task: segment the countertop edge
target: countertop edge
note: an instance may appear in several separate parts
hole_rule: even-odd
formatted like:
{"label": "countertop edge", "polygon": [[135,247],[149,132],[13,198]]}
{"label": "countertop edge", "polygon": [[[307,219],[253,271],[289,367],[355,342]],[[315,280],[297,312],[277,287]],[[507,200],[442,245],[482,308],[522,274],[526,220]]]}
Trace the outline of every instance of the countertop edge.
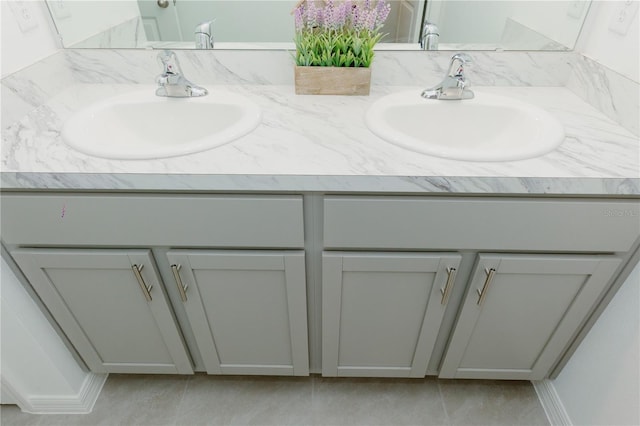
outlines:
{"label": "countertop edge", "polygon": [[0,172],[0,191],[76,191],[187,192],[283,192],[304,193],[309,192],[332,193],[403,194],[430,195],[457,195],[554,196],[601,196],[640,197],[640,178],[619,178],[533,177],[439,176],[287,175],[236,175],[108,173],[53,173],[31,172]]}

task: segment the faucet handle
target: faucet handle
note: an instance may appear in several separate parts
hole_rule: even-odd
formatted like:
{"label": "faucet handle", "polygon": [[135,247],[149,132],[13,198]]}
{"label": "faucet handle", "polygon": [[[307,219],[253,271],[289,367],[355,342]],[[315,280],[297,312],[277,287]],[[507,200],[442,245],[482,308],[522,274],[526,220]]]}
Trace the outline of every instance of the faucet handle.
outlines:
{"label": "faucet handle", "polygon": [[451,58],[449,66],[449,71],[448,75],[454,77],[460,77],[464,78],[464,67],[466,64],[473,63],[471,56],[465,53],[460,52],[454,54]]}
{"label": "faucet handle", "polygon": [[162,75],[182,75],[182,71],[176,53],[170,50],[163,50],[158,54],[157,58],[160,64],[163,68],[163,72]]}

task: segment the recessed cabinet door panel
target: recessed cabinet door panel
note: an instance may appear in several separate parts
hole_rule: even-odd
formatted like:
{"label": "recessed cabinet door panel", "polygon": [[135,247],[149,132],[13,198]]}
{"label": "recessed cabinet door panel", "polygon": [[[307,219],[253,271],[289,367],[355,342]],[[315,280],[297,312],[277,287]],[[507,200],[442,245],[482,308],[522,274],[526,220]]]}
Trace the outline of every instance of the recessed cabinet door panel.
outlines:
{"label": "recessed cabinet door panel", "polygon": [[200,351],[209,374],[309,375],[308,354],[306,302],[306,290],[303,252],[201,251],[174,250],[168,253],[176,281],[180,293]]}
{"label": "recessed cabinet door panel", "polygon": [[424,377],[446,306],[446,296],[451,290],[461,256],[454,254],[359,253],[324,252],[323,257],[323,330],[323,376],[334,376]]}
{"label": "recessed cabinet door panel", "polygon": [[610,256],[513,255],[480,255],[467,295],[440,372],[441,378],[478,378],[539,380],[545,377],[604,289],[620,261]]}
{"label": "recessed cabinet door panel", "polygon": [[[166,299],[149,250],[73,250],[51,249],[23,249],[11,253],[22,269],[34,288],[92,371],[116,373],[154,373],[189,374],[193,372],[189,358]],[[133,269],[134,265],[139,268],[141,283]],[[147,287],[149,300],[142,288],[143,283]]]}

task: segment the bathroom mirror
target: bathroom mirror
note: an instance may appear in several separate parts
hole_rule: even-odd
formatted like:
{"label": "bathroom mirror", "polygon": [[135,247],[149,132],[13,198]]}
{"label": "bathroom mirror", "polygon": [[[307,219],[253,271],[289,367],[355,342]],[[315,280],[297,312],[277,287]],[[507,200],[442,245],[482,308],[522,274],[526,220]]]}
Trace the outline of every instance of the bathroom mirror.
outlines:
{"label": "bathroom mirror", "polygon": [[[47,0],[47,6],[65,48],[153,48],[192,49],[196,48],[194,31],[198,24],[210,21],[215,49],[254,49],[293,48],[294,20],[290,13],[299,0]],[[418,49],[424,21],[436,24],[439,35],[438,50],[569,50],[573,48],[590,5],[590,0],[563,1],[559,0],[387,0],[393,7],[382,31],[386,34],[381,47],[392,50]]]}

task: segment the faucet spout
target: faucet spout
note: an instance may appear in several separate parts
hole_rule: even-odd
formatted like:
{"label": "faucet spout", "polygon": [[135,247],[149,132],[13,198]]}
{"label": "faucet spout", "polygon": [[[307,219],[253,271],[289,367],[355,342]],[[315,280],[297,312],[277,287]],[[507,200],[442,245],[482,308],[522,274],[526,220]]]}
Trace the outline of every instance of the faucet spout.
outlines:
{"label": "faucet spout", "polygon": [[206,21],[201,23],[196,26],[194,31],[195,41],[195,49],[213,49],[214,47],[213,28],[214,20]]}
{"label": "faucet spout", "polygon": [[452,56],[450,61],[447,74],[441,83],[431,88],[427,89],[422,92],[421,96],[428,99],[451,100],[473,99],[474,93],[468,87],[469,85],[464,70],[466,65],[473,62],[471,57],[464,53],[457,53]]}
{"label": "faucet spout", "polygon": [[185,78],[176,55],[174,51],[164,50],[158,54],[158,59],[164,70],[156,79],[158,86],[155,92],[157,96],[170,97],[193,97],[204,96],[209,93],[206,89],[191,82]]}
{"label": "faucet spout", "polygon": [[438,50],[439,36],[439,30],[436,24],[425,20],[424,22],[420,39],[420,46],[422,50]]}

